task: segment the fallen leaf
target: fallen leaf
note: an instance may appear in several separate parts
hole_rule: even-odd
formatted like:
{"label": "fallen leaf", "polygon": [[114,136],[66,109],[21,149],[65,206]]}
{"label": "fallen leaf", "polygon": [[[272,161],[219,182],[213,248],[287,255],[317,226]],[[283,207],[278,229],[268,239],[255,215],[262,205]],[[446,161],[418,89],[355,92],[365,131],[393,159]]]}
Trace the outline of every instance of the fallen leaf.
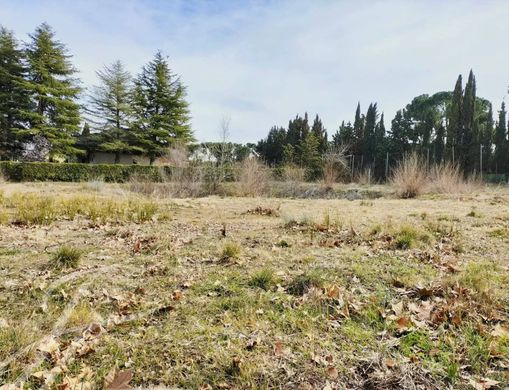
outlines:
{"label": "fallen leaf", "polygon": [[339,286],[335,285],[331,285],[331,286],[325,288],[325,292],[328,298],[335,299],[339,299],[341,296],[341,290]]}
{"label": "fallen leaf", "polygon": [[172,299],[178,301],[182,299],[183,297],[183,293],[179,290],[174,290],[172,294]]}
{"label": "fallen leaf", "polygon": [[273,352],[274,350],[274,355],[278,356],[282,356],[283,354],[283,343],[279,340],[275,342],[274,345]]}
{"label": "fallen leaf", "polygon": [[329,378],[332,379],[337,379],[339,375],[337,369],[333,366],[329,366],[328,368],[327,366],[326,372]]}
{"label": "fallen leaf", "polygon": [[478,381],[476,381],[472,379],[469,380],[469,384],[477,390],[487,390],[492,388],[498,385],[500,382],[487,378],[483,378]]}
{"label": "fallen leaf", "polygon": [[400,316],[396,322],[396,325],[399,330],[404,330],[409,329],[412,325],[410,318],[402,316],[401,318]]}
{"label": "fallen leaf", "polygon": [[118,371],[114,368],[108,373],[104,379],[104,385],[105,389],[110,390],[116,390],[131,389],[129,383],[132,378],[132,371],[128,370]]}

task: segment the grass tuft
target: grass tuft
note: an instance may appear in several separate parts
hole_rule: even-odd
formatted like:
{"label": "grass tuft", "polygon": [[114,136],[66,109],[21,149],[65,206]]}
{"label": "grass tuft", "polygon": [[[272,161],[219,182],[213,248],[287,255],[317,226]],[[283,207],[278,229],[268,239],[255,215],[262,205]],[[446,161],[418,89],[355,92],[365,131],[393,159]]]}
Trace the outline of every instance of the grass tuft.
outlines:
{"label": "grass tuft", "polygon": [[270,269],[263,269],[254,274],[249,281],[249,285],[252,287],[257,287],[267,291],[276,284],[274,273],[274,271]]}
{"label": "grass tuft", "polygon": [[67,246],[61,246],[57,251],[52,258],[52,265],[56,268],[77,268],[80,260],[82,256],[83,252],[79,249]]}

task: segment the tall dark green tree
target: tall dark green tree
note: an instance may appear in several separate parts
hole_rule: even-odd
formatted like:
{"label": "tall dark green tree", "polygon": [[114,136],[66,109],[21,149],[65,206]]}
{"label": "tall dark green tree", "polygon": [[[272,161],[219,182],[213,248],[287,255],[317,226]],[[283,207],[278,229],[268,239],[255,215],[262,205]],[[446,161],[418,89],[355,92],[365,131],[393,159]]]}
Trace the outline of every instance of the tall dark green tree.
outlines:
{"label": "tall dark green tree", "polygon": [[494,171],[497,173],[504,173],[508,171],[508,154],[507,121],[507,114],[505,106],[505,102],[502,102],[497,124],[495,132],[495,137],[494,142],[495,146],[494,159]]}
{"label": "tall dark green tree", "polygon": [[79,133],[80,115],[80,107],[77,101],[80,90],[79,80],[75,78],[76,71],[71,62],[71,57],[63,43],[55,39],[55,34],[48,24],[44,23],[35,29],[34,34],[30,35],[31,40],[26,49],[28,68],[27,82],[23,85],[31,91],[33,102],[35,106],[30,118],[30,129],[22,134],[28,137],[39,135],[47,139],[51,144],[50,157],[74,155],[81,152],[74,147],[75,141],[75,135]]}
{"label": "tall dark green tree", "polygon": [[354,134],[355,140],[352,146],[352,153],[359,156],[363,154],[364,130],[364,118],[361,114],[360,101],[358,103],[355,114],[354,125],[353,123]]}
{"label": "tall dark green tree", "polygon": [[375,161],[376,147],[377,140],[375,132],[378,118],[377,105],[376,103],[371,103],[368,108],[365,119],[363,137],[364,135],[362,152],[363,158],[364,166],[368,166],[372,167]]}
{"label": "tall dark green tree", "polygon": [[448,159],[457,161],[458,153],[458,146],[461,142],[461,137],[463,125],[463,117],[462,113],[463,97],[462,76],[459,75],[454,89],[451,103],[448,112],[447,136],[446,145],[447,157]]}
{"label": "tall dark green tree", "polygon": [[494,136],[494,130],[493,111],[491,103],[487,102],[488,106],[488,112],[485,119],[481,121],[480,127],[480,141],[482,145],[482,149],[483,171],[490,171],[492,164],[492,148]]}
{"label": "tall dark green tree", "polygon": [[100,84],[93,88],[90,100],[90,107],[88,111],[95,119],[96,128],[101,134],[101,141],[98,146],[99,150],[110,152],[115,154],[115,162],[119,163],[121,153],[141,152],[142,150],[133,146],[134,138],[131,134],[131,126],[133,118],[133,110],[131,104],[131,77],[119,60],[97,72]]}
{"label": "tall dark green tree", "polygon": [[283,127],[273,126],[269,132],[268,136],[257,144],[256,149],[263,159],[267,164],[272,166],[281,164],[283,161],[283,155],[284,147],[286,144],[286,131]]}
{"label": "tall dark green tree", "polygon": [[178,76],[171,71],[168,61],[161,52],[157,52],[153,60],[143,67],[142,71],[135,80],[134,84],[133,103],[135,118],[134,126],[138,146],[142,148],[152,163],[157,157],[162,155],[172,146],[178,143],[186,144],[193,140],[193,136],[190,124],[190,113],[188,103],[186,99],[186,89]]}
{"label": "tall dark green tree", "polygon": [[475,118],[476,109],[475,105],[476,101],[476,82],[472,70],[471,70],[465,87],[462,105],[462,126],[459,145],[458,161],[465,172],[473,172],[479,160],[479,137],[477,125]]}
{"label": "tall dark green tree", "polygon": [[0,26],[0,159],[12,159],[19,146],[18,139],[18,132],[27,129],[31,108],[30,93],[25,84],[24,79],[26,75],[26,70],[23,64],[24,56],[23,52],[20,48],[12,32]]}
{"label": "tall dark green tree", "polygon": [[318,146],[318,151],[322,156],[327,151],[328,147],[328,139],[327,132],[321,120],[317,114],[311,127],[311,131],[315,136],[318,141],[319,145]]}

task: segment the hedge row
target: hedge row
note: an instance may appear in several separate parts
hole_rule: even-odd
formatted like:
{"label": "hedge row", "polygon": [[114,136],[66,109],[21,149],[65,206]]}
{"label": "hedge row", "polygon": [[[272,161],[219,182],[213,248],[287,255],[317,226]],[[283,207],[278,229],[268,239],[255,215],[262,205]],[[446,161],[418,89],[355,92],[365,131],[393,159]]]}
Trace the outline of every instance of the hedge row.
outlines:
{"label": "hedge row", "polygon": [[18,162],[2,161],[0,164],[0,171],[5,179],[11,181],[54,181],[73,182],[88,181],[96,179],[100,179],[109,182],[125,182],[134,176],[157,182],[162,180],[162,176],[170,173],[171,167],[160,167],[144,165],[99,164],[67,163],[25,162]]}

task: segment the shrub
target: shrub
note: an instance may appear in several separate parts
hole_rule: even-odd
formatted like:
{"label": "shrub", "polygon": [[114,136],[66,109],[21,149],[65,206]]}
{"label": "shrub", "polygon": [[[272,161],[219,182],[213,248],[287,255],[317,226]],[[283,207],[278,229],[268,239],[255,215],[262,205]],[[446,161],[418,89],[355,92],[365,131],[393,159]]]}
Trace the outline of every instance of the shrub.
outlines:
{"label": "shrub", "polygon": [[441,164],[435,165],[431,168],[429,175],[428,191],[439,193],[466,193],[471,192],[482,185],[481,181],[473,177],[465,179],[465,178],[459,166],[448,163]]}
{"label": "shrub", "polygon": [[393,173],[391,181],[393,186],[395,187],[396,193],[400,198],[413,198],[422,193],[425,187],[427,176],[425,168],[425,162],[414,153],[406,156],[399,162]]}
{"label": "shrub", "polygon": [[238,176],[238,181],[239,191],[241,196],[260,196],[267,193],[269,188],[269,172],[267,168],[255,158],[246,158],[241,164]]}
{"label": "shrub", "polygon": [[324,166],[323,175],[324,185],[328,188],[332,188],[334,184],[340,179],[346,176],[348,172],[348,166],[346,156],[346,147],[331,147],[327,152],[324,157]]}
{"label": "shrub", "polygon": [[[16,162],[4,161],[0,163],[0,171],[5,178],[11,181],[52,181],[75,182],[84,182],[94,180],[100,177],[106,182],[127,182],[131,176],[136,175],[142,176],[152,181],[161,181],[160,167],[143,165],[101,164],[67,163],[25,162]],[[171,167],[164,167],[165,170],[171,171]]]}
{"label": "shrub", "polygon": [[82,251],[78,249],[71,247],[65,246],[61,246],[54,255],[52,259],[52,263],[55,268],[74,268],[78,267],[80,259],[82,255]]}

